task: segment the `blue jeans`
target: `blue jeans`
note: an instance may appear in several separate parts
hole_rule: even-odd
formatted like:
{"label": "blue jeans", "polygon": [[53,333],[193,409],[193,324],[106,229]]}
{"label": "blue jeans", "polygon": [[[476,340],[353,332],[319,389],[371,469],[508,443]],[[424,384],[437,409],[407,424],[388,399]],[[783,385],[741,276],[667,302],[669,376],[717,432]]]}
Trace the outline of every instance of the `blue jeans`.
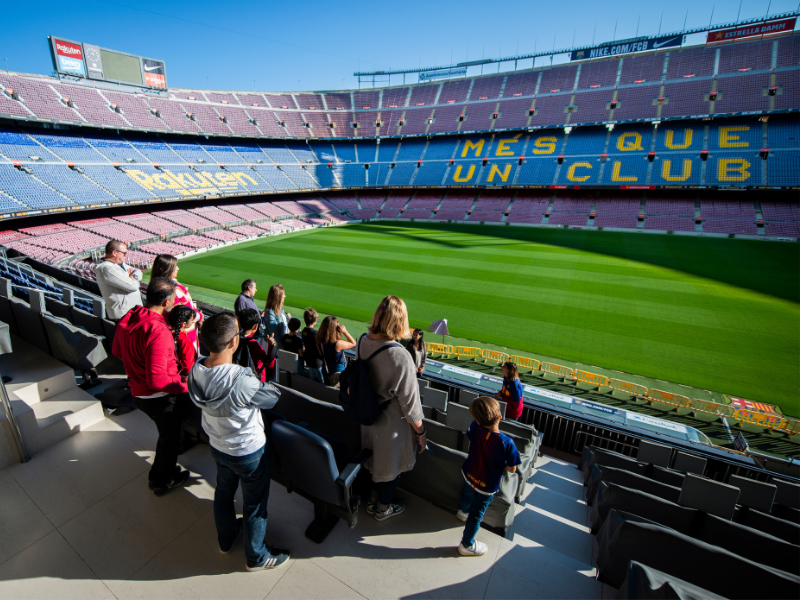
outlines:
{"label": "blue jeans", "polygon": [[323,381],[322,371],[321,368],[311,368],[306,366],[306,376],[315,381],[322,383]]}
{"label": "blue jeans", "polygon": [[387,482],[373,482],[370,498],[376,500],[378,510],[383,511],[387,510],[392,502],[396,490],[399,484],[400,474],[395,479]]}
{"label": "blue jeans", "polygon": [[484,514],[492,500],[494,496],[479,493],[471,486],[465,482],[463,487],[459,504],[459,509],[464,513],[468,513],[468,518],[466,522],[462,539],[462,543],[466,548],[470,547],[474,544],[476,535],[480,527]]}
{"label": "blue jeans", "polygon": [[247,565],[253,567],[262,565],[269,556],[269,550],[264,541],[267,523],[267,507],[269,494],[271,473],[270,456],[265,446],[253,453],[243,456],[232,456],[211,448],[211,452],[217,464],[217,482],[214,501],[214,515],[220,547],[229,547],[235,539],[238,533],[234,497],[241,478],[242,484],[244,545]]}

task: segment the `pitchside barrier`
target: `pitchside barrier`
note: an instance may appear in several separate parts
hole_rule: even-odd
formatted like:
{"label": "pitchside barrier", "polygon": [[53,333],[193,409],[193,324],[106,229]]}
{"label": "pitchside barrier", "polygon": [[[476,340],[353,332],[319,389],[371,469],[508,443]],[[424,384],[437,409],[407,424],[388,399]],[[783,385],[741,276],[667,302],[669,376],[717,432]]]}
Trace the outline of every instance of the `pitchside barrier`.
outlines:
{"label": "pitchside barrier", "polygon": [[584,386],[596,386],[600,392],[608,392],[626,395],[640,402],[674,407],[681,414],[691,414],[700,420],[709,421],[725,418],[768,429],[772,433],[781,433],[791,436],[800,436],[800,420],[760,412],[718,403],[709,400],[693,399],[686,396],[661,390],[579,369],[574,369],[548,362],[542,363],[538,360],[485,349],[429,343],[427,347],[429,354],[444,357],[454,357],[458,360],[469,360],[500,364],[509,361],[534,374],[541,373],[573,381]]}

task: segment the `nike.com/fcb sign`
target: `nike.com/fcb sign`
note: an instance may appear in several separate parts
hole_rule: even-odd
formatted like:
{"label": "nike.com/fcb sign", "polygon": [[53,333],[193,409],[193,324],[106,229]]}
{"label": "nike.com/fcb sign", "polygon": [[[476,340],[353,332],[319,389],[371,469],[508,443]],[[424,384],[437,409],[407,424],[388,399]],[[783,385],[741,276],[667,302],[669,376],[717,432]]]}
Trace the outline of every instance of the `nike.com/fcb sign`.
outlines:
{"label": "nike.com/fcb sign", "polygon": [[785,33],[789,33],[794,30],[796,22],[796,17],[786,19],[753,24],[732,28],[709,32],[707,36],[707,43],[710,44],[734,41],[740,39],[759,36]]}
{"label": "nike.com/fcb sign", "polygon": [[675,35],[646,40],[642,40],[602,46],[572,51],[570,61],[584,60],[645,51],[671,47],[676,47],[681,45],[683,40],[683,35]]}

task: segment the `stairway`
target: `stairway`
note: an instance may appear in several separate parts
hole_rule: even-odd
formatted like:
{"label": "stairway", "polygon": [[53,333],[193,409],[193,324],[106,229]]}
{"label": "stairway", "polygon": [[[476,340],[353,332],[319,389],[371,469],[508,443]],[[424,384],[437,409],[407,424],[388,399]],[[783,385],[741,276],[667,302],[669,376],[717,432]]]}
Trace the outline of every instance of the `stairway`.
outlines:
{"label": "stairway", "polygon": [[[46,448],[103,420],[104,415],[101,403],[87,392],[77,387],[75,374],[72,369],[17,336],[12,335],[13,352],[0,357],[0,373],[14,378],[6,387],[28,455],[32,457]],[[0,470],[20,461],[5,413],[0,413]]]}

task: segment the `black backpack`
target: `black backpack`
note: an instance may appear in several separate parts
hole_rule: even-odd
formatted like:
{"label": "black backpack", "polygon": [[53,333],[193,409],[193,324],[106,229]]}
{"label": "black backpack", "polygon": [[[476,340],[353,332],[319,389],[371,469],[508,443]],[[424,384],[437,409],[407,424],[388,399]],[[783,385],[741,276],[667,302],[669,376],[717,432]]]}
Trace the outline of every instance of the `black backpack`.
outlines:
{"label": "black backpack", "polygon": [[379,404],[373,392],[367,362],[382,351],[392,347],[403,347],[396,343],[386,344],[364,359],[359,359],[359,347],[363,334],[356,348],[356,358],[352,360],[340,375],[340,384],[339,399],[345,414],[359,424],[368,426],[374,424],[388,405],[389,401]]}

